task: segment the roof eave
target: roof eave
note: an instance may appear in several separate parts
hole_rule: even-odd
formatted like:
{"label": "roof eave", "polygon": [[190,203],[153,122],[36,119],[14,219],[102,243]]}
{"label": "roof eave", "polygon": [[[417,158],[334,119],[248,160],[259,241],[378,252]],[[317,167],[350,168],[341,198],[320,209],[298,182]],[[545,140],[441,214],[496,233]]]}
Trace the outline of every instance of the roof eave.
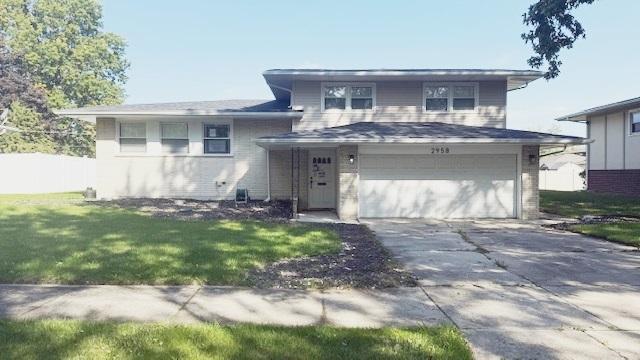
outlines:
{"label": "roof eave", "polygon": [[227,116],[236,118],[247,117],[283,118],[299,118],[303,116],[302,112],[251,112],[229,111],[188,110],[188,111],[181,110],[171,111],[85,111],[63,110],[54,110],[55,115],[65,116],[91,122],[95,122],[96,117],[140,116]]}
{"label": "roof eave", "polygon": [[303,145],[326,144],[437,144],[506,144],[529,145],[568,145],[587,144],[593,142],[593,139],[574,138],[559,139],[555,138],[541,139],[518,139],[514,138],[508,139],[479,139],[457,138],[411,139],[404,138],[400,139],[387,138],[383,139],[346,139],[342,138],[330,139],[315,138],[283,139],[260,138],[255,140],[256,144],[265,147],[272,145]]}
{"label": "roof eave", "polygon": [[524,88],[531,82],[543,77],[543,72],[532,70],[519,70],[445,69],[399,70],[388,69],[356,70],[289,69],[271,69],[263,72],[263,76],[277,99],[289,99],[293,80],[334,81],[376,81],[410,79],[422,79],[422,81],[438,81],[439,78],[459,81],[463,81],[467,78],[471,81],[475,81],[503,79],[507,82],[508,91]]}
{"label": "roof eave", "polygon": [[613,103],[592,108],[571,114],[560,117],[555,119],[557,121],[564,121],[583,122],[587,122],[587,116],[600,115],[619,110],[622,110],[636,106],[640,106],[640,98],[634,98],[625,100]]}

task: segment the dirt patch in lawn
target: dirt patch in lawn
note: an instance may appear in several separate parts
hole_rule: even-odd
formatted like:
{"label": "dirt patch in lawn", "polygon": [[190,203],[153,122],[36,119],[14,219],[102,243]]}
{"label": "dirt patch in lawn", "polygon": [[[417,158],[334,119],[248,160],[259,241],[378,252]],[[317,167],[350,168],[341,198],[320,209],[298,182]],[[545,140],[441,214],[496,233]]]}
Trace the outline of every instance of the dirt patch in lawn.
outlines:
{"label": "dirt patch in lawn", "polygon": [[257,287],[266,288],[379,288],[417,286],[415,277],[404,269],[393,260],[388,252],[375,238],[374,234],[365,225],[351,224],[320,224],[316,226],[324,226],[333,228],[339,235],[342,241],[342,251],[338,254],[317,256],[285,260],[270,264],[264,268],[249,271],[249,280]]}
{"label": "dirt patch in lawn", "polygon": [[122,207],[150,213],[154,216],[184,220],[216,220],[220,219],[239,220],[255,220],[284,222],[289,220],[292,216],[291,201],[273,201],[269,202],[259,201],[251,201],[246,204],[237,204],[233,201],[205,201],[186,199],[130,198],[107,201],[96,201],[91,204]]}
{"label": "dirt patch in lawn", "polygon": [[574,221],[563,222],[554,224],[546,225],[548,227],[560,230],[571,231],[573,226],[578,225],[610,224],[623,223],[635,223],[640,222],[640,217],[630,216],[606,215],[586,215],[579,218]]}

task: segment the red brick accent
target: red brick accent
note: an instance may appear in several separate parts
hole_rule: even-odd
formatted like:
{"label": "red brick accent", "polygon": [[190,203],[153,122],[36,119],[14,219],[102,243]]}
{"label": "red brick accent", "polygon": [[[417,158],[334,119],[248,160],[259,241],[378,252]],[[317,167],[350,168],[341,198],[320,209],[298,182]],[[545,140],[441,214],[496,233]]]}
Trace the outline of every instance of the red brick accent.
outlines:
{"label": "red brick accent", "polygon": [[635,196],[640,196],[640,169],[635,169],[633,170],[589,170],[588,177],[588,190],[596,192],[601,192]]}

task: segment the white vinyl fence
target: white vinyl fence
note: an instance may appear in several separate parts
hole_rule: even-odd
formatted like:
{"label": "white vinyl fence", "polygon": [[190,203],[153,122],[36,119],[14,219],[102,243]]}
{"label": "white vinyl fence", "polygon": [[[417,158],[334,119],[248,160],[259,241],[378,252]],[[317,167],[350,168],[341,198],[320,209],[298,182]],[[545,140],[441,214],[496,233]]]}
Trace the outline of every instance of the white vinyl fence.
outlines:
{"label": "white vinyl fence", "polygon": [[0,154],[0,194],[44,193],[57,192],[80,191],[90,187],[95,189],[96,179],[96,160],[92,158],[34,153],[10,154]]}
{"label": "white vinyl fence", "polygon": [[576,191],[585,190],[584,179],[579,175],[585,168],[575,164],[568,163],[556,169],[550,170],[540,170],[539,175],[539,189],[542,190],[571,191]]}

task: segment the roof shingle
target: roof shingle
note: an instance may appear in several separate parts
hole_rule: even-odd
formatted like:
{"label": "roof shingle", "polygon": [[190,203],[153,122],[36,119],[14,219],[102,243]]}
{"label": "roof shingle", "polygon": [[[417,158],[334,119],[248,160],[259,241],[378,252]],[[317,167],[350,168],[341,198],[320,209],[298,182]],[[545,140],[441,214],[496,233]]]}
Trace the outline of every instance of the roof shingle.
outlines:
{"label": "roof shingle", "polygon": [[437,141],[450,139],[499,141],[508,142],[508,140],[530,141],[534,143],[564,143],[568,142],[579,143],[585,142],[583,138],[501,128],[469,126],[438,122],[359,122],[353,124],[335,127],[288,133],[272,136],[259,138],[258,142],[268,143],[306,142],[340,141],[351,142],[392,142],[415,139]]}

